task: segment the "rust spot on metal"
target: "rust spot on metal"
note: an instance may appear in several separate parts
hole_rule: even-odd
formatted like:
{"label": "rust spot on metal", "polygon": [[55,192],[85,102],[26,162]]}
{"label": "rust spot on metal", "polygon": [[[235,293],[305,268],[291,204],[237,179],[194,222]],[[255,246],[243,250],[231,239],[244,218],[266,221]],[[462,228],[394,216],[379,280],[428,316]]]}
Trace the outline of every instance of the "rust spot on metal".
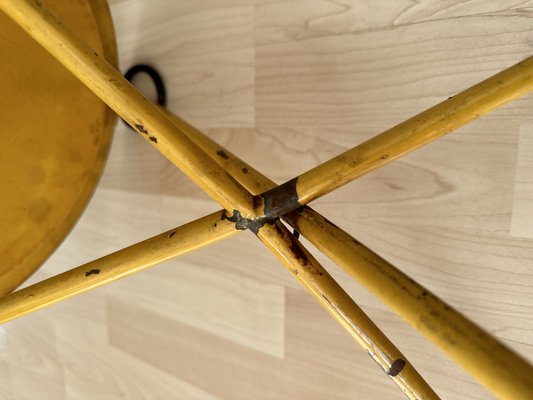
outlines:
{"label": "rust spot on metal", "polygon": [[420,295],[416,296],[417,299],[419,299],[428,295],[428,292],[424,290],[424,291],[421,292]]}
{"label": "rust spot on metal", "polygon": [[244,174],[248,174],[249,170],[245,167],[243,169],[242,167],[242,171]]}
{"label": "rust spot on metal", "polygon": [[230,159],[229,158],[229,157],[224,150],[218,150],[216,154],[226,160]]}
{"label": "rust spot on metal", "polygon": [[406,364],[406,361],[402,359],[396,359],[392,364],[389,370],[387,373],[389,376],[394,377],[396,376],[402,371]]}
{"label": "rust spot on metal", "polygon": [[85,272],[85,276],[87,277],[94,274],[99,274],[100,272],[100,270],[98,269],[92,269],[92,270]]}
{"label": "rust spot on metal", "polygon": [[264,211],[265,216],[271,218],[278,217],[302,206],[299,202],[297,191],[297,184],[298,178],[295,178],[277,187],[267,191],[259,196],[263,199]]}
{"label": "rust spot on metal", "polygon": [[142,133],[148,135],[148,132],[143,125],[139,124],[135,124],[135,127]]}
{"label": "rust spot on metal", "polygon": [[[298,262],[302,267],[306,267],[309,265],[309,261],[307,255],[303,250],[298,240],[285,229],[283,229],[277,224],[275,224],[276,231],[277,231],[289,248],[291,252],[295,257]],[[316,271],[317,273],[321,275],[321,271]]]}
{"label": "rust spot on metal", "polygon": [[158,142],[156,137],[152,136],[150,136],[149,139],[151,141],[155,143],[156,143]]}
{"label": "rust spot on metal", "polygon": [[173,237],[176,233],[176,231],[174,231],[169,234],[169,239]]}
{"label": "rust spot on metal", "polygon": [[[262,208],[264,203],[262,197],[259,195],[254,195],[252,198],[252,203],[255,210],[258,210]],[[259,186],[260,188],[260,185]]]}

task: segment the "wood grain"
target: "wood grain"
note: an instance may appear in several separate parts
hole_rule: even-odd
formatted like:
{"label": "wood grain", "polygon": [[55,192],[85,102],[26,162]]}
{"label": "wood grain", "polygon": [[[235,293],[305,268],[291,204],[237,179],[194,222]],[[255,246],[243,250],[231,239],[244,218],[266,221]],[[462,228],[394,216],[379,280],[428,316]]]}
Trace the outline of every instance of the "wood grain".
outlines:
{"label": "wood grain", "polygon": [[[513,0],[483,1],[227,0],[111,0],[118,38],[122,70],[138,62],[150,63],[160,70],[167,84],[170,108],[279,183],[283,182],[531,54],[533,47],[533,2]],[[11,399],[111,399],[399,399],[403,397],[336,324],[310,298],[251,234],[244,233],[179,259],[0,327],[0,398]],[[313,203],[313,207],[409,274],[533,362],[533,263],[531,140],[533,97],[527,96]],[[88,209],[64,244],[30,280],[31,283],[216,210],[218,206],[120,122],[103,179]],[[492,399],[485,390],[323,256],[316,256],[407,356],[444,399]],[[250,314],[251,304],[260,307],[260,316]],[[310,366],[320,356],[320,368]],[[303,335],[303,327],[311,328],[313,333]]]}
{"label": "wood grain", "polygon": [[533,198],[533,125],[529,124],[525,124],[520,127],[520,132],[516,165],[511,229],[511,235],[520,237],[533,238],[533,212],[530,205],[532,204]]}

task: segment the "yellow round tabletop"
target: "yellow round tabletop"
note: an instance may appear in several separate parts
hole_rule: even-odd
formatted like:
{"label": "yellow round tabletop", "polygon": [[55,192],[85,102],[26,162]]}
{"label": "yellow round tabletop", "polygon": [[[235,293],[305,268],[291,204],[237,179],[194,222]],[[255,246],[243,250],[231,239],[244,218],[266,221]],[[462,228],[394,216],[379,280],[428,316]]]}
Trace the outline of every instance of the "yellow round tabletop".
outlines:
{"label": "yellow round tabletop", "polygon": [[[113,127],[116,119],[114,113],[0,10],[0,134],[2,145],[0,152],[0,256],[0,296],[12,291],[31,275],[51,254],[66,236],[81,214],[97,184],[108,152]],[[115,37],[107,2],[103,0],[72,1],[68,0],[45,0],[46,5],[95,49],[116,66],[117,62]]]}

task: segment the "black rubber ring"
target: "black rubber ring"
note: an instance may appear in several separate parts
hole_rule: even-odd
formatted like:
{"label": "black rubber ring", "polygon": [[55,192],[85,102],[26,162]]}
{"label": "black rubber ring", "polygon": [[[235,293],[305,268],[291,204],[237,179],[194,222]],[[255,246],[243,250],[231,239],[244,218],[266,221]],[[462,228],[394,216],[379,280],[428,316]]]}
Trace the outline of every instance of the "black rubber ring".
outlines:
{"label": "black rubber ring", "polygon": [[157,104],[162,106],[166,106],[167,101],[166,94],[166,90],[162,79],[160,75],[157,70],[152,67],[148,65],[142,64],[137,64],[127,70],[124,76],[127,80],[131,82],[136,75],[143,72],[150,76],[155,86],[157,93]]}
{"label": "black rubber ring", "polygon": [[[161,106],[165,107],[167,103],[167,99],[165,86],[162,78],[158,71],[152,67],[148,65],[144,64],[137,64],[127,70],[124,76],[130,83],[136,75],[140,73],[145,73],[151,78],[154,85],[156,89],[157,95],[157,104]],[[129,126],[125,120],[124,122]]]}

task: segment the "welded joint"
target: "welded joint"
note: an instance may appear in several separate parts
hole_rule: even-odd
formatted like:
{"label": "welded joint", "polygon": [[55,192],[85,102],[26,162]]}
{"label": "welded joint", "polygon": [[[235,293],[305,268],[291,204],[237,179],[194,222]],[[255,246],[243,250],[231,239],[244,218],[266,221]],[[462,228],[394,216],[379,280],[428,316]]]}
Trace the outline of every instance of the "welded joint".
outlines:
{"label": "welded joint", "polygon": [[222,219],[227,219],[227,220],[235,223],[236,229],[240,230],[244,230],[248,229],[257,235],[260,229],[266,224],[275,222],[276,217],[272,218],[264,216],[249,218],[243,217],[239,210],[233,210],[233,214],[229,218],[225,212]]}
{"label": "welded joint", "polygon": [[[302,207],[297,194],[296,187],[298,178],[294,178],[277,187],[267,191],[259,195],[253,196],[253,206],[257,210],[262,208],[263,214],[249,218],[243,216],[239,210],[234,210],[231,216],[224,214],[222,218],[235,223],[236,230],[244,230],[248,229],[257,235],[259,231],[265,224],[274,222],[280,217],[289,212]],[[225,152],[221,151],[216,153],[223,158],[229,157]]]}
{"label": "welded joint", "polygon": [[274,218],[279,217],[302,206],[297,193],[297,186],[298,178],[294,178],[286,182],[255,197],[259,197],[254,202],[263,204],[263,217],[268,218]]}

